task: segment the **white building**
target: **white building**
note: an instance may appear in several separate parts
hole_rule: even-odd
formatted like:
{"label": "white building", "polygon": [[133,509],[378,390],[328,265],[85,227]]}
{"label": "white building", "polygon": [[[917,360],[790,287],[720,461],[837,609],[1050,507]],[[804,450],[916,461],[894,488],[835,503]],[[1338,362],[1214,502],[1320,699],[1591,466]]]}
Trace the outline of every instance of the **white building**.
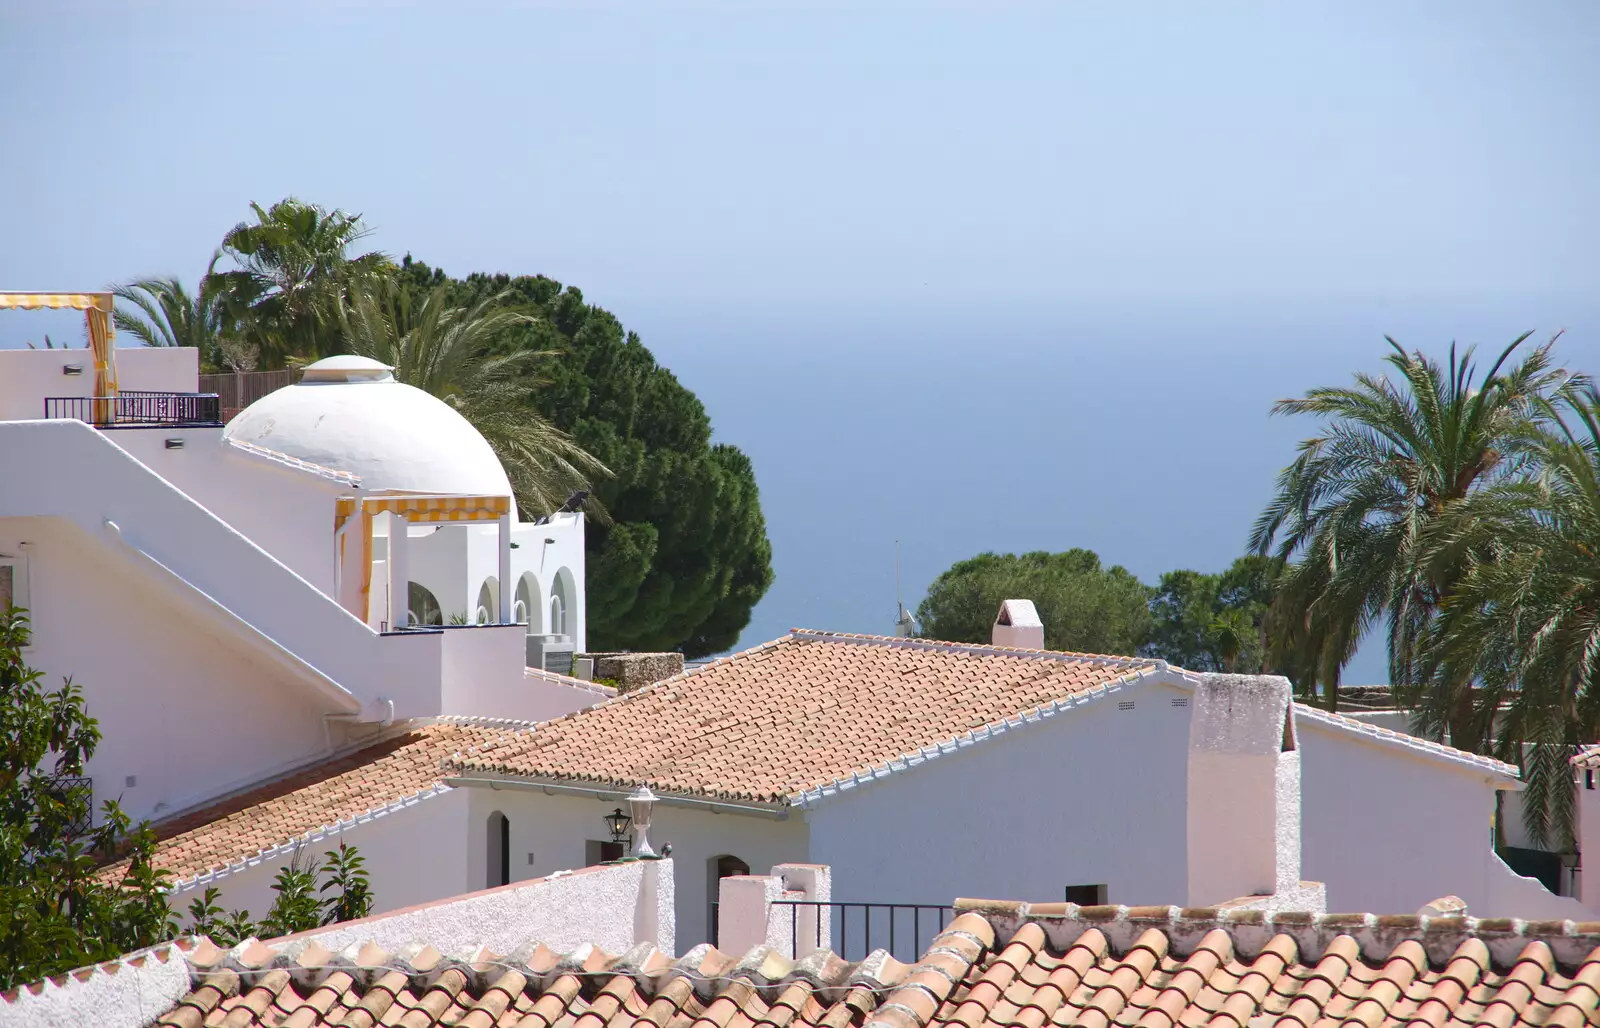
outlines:
{"label": "white building", "polygon": [[[1241,767],[1296,766],[1304,802],[1297,828],[1305,871],[1337,910],[1411,911],[1453,893],[1476,915],[1588,919],[1586,908],[1510,871],[1490,848],[1496,793],[1521,788],[1513,767],[1284,700],[1242,736],[1194,728],[1195,697],[1209,679],[1152,660],[1047,652],[1033,605],[1009,600],[996,622],[997,646],[803,631],[622,696],[552,671],[561,656],[586,647],[582,513],[522,522],[489,445],[452,410],[361,358],[330,358],[221,426],[215,397],[198,396],[194,350],[111,350],[91,326],[93,379],[81,351],[0,351],[0,595],[30,609],[35,631],[30,663],[81,683],[106,736],[89,769],[96,801],[117,797],[132,817],[158,820],[158,865],[176,873],[175,908],[214,884],[226,909],[266,910],[272,876],[297,847],[360,846],[381,912],[588,865],[626,852],[602,819],[641,786],[659,795],[653,839],[674,844],[676,941],[685,948],[713,935],[721,879],[783,864],[830,864],[857,900],[943,904],[956,895],[1024,896],[1086,903],[1199,904],[1280,891],[1279,833],[1258,819],[1268,775],[1235,774]],[[96,294],[55,299],[105,315]]]}
{"label": "white building", "polygon": [[217,885],[228,907],[266,908],[272,877],[298,840],[319,853],[347,840],[367,855],[380,908],[401,907],[597,862],[611,840],[603,818],[642,785],[658,796],[651,840],[674,847],[677,938],[681,948],[713,937],[719,880],[780,863],[828,864],[852,892],[835,900],[939,905],[958,895],[1028,895],[1090,903],[1206,905],[1241,896],[1281,893],[1278,801],[1268,787],[1290,753],[1301,780],[1297,829],[1305,878],[1322,884],[1330,909],[1411,912],[1452,893],[1475,915],[1590,920],[1586,907],[1511,872],[1492,851],[1491,824],[1497,791],[1520,788],[1513,767],[1285,701],[1280,718],[1237,751],[1210,743],[1194,728],[1196,690],[1210,680],[1154,661],[804,631],[539,726],[466,719],[424,725],[164,828],[157,861],[177,874],[179,895]]}
{"label": "white building", "polygon": [[194,349],[110,349],[105,332],[108,295],[0,294],[0,307],[57,306],[88,310],[92,350],[0,350],[0,599],[28,609],[34,635],[26,658],[54,683],[68,675],[81,686],[105,736],[88,769],[96,805],[115,797],[133,818],[167,818],[338,753],[416,718],[475,715],[536,720],[576,710],[608,695],[603,689],[525,667],[570,669],[571,653],[584,647],[584,518],[578,511],[520,521],[505,473],[482,437],[454,410],[364,358],[334,357],[307,368],[302,382],[267,396],[223,427],[214,396],[197,395],[198,355]]}

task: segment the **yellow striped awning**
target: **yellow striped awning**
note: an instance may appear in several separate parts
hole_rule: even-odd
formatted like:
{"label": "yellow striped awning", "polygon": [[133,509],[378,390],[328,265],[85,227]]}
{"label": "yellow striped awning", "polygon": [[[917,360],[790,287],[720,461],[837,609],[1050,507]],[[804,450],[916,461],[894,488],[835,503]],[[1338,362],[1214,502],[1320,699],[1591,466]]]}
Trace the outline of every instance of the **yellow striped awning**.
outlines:
{"label": "yellow striped awning", "polygon": [[20,309],[24,310],[49,309],[98,310],[109,313],[113,308],[113,294],[109,292],[77,293],[13,292],[0,292],[0,309]]}
{"label": "yellow striped awning", "polygon": [[425,495],[408,494],[358,497],[349,496],[336,498],[335,532],[359,511],[368,517],[383,513],[403,514],[411,523],[462,522],[495,521],[511,512],[511,498],[507,496],[471,495]]}

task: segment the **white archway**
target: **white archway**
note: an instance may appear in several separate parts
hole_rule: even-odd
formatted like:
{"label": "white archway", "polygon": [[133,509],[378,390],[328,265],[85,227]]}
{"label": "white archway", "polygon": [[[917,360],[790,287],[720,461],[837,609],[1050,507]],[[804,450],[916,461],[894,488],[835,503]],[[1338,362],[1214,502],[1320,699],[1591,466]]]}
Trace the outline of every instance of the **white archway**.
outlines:
{"label": "white archway", "polygon": [[528,634],[542,634],[544,630],[546,607],[543,591],[537,577],[531,572],[526,572],[518,579],[515,591],[513,608],[514,620],[526,625]]}
{"label": "white archway", "polygon": [[496,576],[488,576],[480,587],[474,612],[474,623],[481,625],[497,623],[499,619],[499,584]]}
{"label": "white archway", "polygon": [[444,623],[443,611],[436,597],[428,588],[413,580],[408,583],[408,624],[417,625],[440,625]]}
{"label": "white archway", "polygon": [[550,622],[547,632],[555,634],[575,635],[576,611],[575,606],[576,590],[572,573],[568,568],[562,567],[557,571],[552,584],[549,607],[550,613]]}

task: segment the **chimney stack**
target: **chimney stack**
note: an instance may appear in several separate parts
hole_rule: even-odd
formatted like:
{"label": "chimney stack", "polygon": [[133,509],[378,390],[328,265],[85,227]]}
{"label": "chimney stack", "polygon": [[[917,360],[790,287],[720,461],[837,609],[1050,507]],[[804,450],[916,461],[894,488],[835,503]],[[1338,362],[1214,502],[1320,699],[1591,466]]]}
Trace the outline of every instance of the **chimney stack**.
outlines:
{"label": "chimney stack", "polygon": [[992,628],[992,645],[1037,650],[1044,650],[1044,628],[1032,600],[1009,599],[1002,602]]}
{"label": "chimney stack", "polygon": [[1187,780],[1188,903],[1192,906],[1259,906],[1301,911],[1322,903],[1320,886],[1300,882],[1300,768],[1290,683],[1284,677],[1206,674],[1196,688],[1191,719]]}

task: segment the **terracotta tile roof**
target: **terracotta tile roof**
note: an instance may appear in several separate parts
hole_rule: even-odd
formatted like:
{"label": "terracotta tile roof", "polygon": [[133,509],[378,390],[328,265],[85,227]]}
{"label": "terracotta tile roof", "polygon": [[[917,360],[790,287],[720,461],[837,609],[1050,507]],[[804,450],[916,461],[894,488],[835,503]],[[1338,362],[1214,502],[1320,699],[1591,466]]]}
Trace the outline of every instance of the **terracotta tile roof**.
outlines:
{"label": "terracotta tile roof", "polygon": [[855,964],[821,952],[795,963],[763,947],[739,958],[702,945],[676,961],[646,944],[618,957],[588,946],[565,956],[536,945],[513,956],[478,950],[449,957],[421,944],[393,953],[369,945],[334,954],[314,945],[256,944],[230,955],[204,942],[189,955],[192,990],[154,1022],[163,1026],[368,1025],[514,1025],[538,1028],[1040,1028],[1046,1025],[1143,1028],[1350,1025],[1367,1028],[1391,1025],[1582,1026],[1600,1021],[1600,925],[1358,915],[1276,915],[1203,910],[968,903],[915,965],[901,964],[880,951]]}
{"label": "terracotta tile roof", "polygon": [[[157,866],[172,871],[174,883],[217,872],[267,851],[282,847],[320,829],[348,822],[403,801],[444,790],[442,762],[453,753],[498,739],[510,738],[530,727],[527,722],[452,718],[425,725],[153,825],[159,841],[154,860]],[[121,877],[121,863],[104,872]]]}
{"label": "terracotta tile roof", "polygon": [[461,771],[598,783],[619,788],[645,784],[660,792],[770,803],[800,803],[860,776],[870,776],[936,755],[942,749],[997,732],[1018,718],[1053,714],[1061,705],[1095,695],[1165,667],[1160,661],[797,630],[786,637],[542,725],[528,735],[479,746],[451,763]]}

